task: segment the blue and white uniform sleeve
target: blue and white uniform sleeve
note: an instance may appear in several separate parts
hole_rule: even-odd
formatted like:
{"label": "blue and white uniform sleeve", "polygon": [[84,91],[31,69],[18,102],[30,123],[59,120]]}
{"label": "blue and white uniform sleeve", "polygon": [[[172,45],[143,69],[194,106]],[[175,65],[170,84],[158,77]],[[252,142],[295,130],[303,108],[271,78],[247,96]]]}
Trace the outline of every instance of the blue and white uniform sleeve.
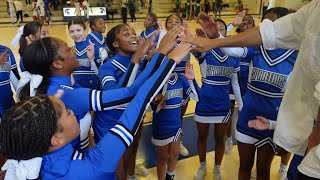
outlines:
{"label": "blue and white uniform sleeve", "polygon": [[108,67],[107,64],[103,64],[105,65],[101,65],[99,69],[98,77],[100,81],[100,85],[102,90],[107,89],[115,89],[117,86],[118,80],[117,82],[116,75],[116,70],[113,68]]}
{"label": "blue and white uniform sleeve", "polygon": [[143,85],[138,92],[136,96],[130,103],[120,118],[117,124],[112,128],[110,130],[93,149],[89,150],[87,157],[92,160],[92,163],[96,168],[101,169],[106,172],[113,172],[115,171],[119,161],[126,149],[133,141],[133,139],[139,127],[142,122],[142,118],[144,114],[150,103],[156,95],[161,89],[164,84],[169,77],[175,66],[175,62],[171,60],[165,59],[159,68]]}
{"label": "blue and white uniform sleeve", "polygon": [[64,102],[73,102],[68,104],[68,108],[72,110],[77,114],[89,111],[100,111],[113,109],[124,106],[128,103],[135,97],[138,90],[144,83],[158,68],[165,57],[163,54],[155,53],[150,62],[148,67],[139,76],[130,87],[114,89],[110,90],[102,91],[95,90],[83,88],[73,89],[66,89],[62,97]]}
{"label": "blue and white uniform sleeve", "polygon": [[190,97],[196,101],[197,103],[199,100],[199,91],[200,89],[195,79],[193,80],[188,80],[185,78],[183,78],[183,94],[184,92],[183,99],[184,99],[183,104],[184,106],[187,102],[185,101],[190,99],[188,98]]}
{"label": "blue and white uniform sleeve", "polygon": [[242,110],[243,104],[243,103],[241,95],[240,87],[238,81],[238,73],[240,70],[240,65],[238,60],[234,68],[231,79],[231,84],[235,97],[236,100],[239,105],[239,110]]}
{"label": "blue and white uniform sleeve", "polygon": [[14,55],[13,54],[11,50],[7,51],[9,52],[9,59],[11,62],[10,80],[15,90],[17,88],[19,79],[20,79],[20,76],[18,71],[17,66]]}

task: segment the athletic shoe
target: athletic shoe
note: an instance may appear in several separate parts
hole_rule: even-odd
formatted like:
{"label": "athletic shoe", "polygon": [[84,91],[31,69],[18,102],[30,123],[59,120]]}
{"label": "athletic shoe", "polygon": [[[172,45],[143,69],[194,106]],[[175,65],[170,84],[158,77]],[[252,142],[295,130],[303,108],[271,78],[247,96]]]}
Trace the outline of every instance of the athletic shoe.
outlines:
{"label": "athletic shoe", "polygon": [[206,175],[206,169],[207,171],[206,166],[202,167],[200,166],[196,172],[194,176],[194,180],[203,180],[205,175]]}
{"label": "athletic shoe", "polygon": [[182,141],[181,140],[179,147],[179,154],[183,156],[188,156],[189,154],[189,153],[185,146],[184,146]]}
{"label": "athletic shoe", "polygon": [[281,180],[287,180],[287,171],[284,169],[279,169],[278,172],[278,179]]}
{"label": "athletic shoe", "polygon": [[148,169],[145,168],[144,165],[140,164],[142,165],[136,165],[135,170],[135,174],[141,176],[147,176],[149,174]]}

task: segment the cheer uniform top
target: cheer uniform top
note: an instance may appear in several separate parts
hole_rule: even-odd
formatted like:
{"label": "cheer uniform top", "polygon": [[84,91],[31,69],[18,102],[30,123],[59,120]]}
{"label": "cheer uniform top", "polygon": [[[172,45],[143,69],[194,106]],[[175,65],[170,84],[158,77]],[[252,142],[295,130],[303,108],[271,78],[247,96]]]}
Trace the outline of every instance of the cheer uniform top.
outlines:
{"label": "cheer uniform top", "polygon": [[104,36],[101,34],[94,31],[87,35],[86,39],[89,40],[89,38],[94,45],[94,49],[95,53],[94,52],[95,58],[95,62],[97,67],[99,68],[100,66],[104,61],[104,60],[108,58],[108,48],[107,43]]}
{"label": "cheer uniform top", "polygon": [[153,144],[157,146],[163,146],[173,142],[177,141],[182,131],[181,126],[181,119],[180,115],[181,107],[183,104],[184,99],[190,96],[197,101],[199,100],[198,95],[198,91],[199,89],[195,80],[188,80],[182,75],[175,72],[168,82],[164,87],[165,91],[164,95],[166,100],[165,105],[159,112],[153,108],[155,110],[153,114],[152,133],[153,133],[152,140]]}
{"label": "cheer uniform top", "polygon": [[0,103],[0,119],[9,108],[15,103],[13,97],[13,93],[11,87],[10,82],[12,82],[13,86],[17,88],[18,79],[20,79],[20,77],[17,69],[17,65],[15,59],[15,58],[12,52],[8,47],[0,45],[0,54],[4,53],[7,49],[8,50],[8,54],[9,56],[6,61],[3,65],[0,65],[0,90],[1,94]]}
{"label": "cheer uniform top", "polygon": [[247,124],[249,120],[256,119],[256,116],[262,116],[272,121],[276,121],[278,112],[287,84],[289,78],[294,66],[298,53],[293,50],[275,49],[277,50],[265,50],[262,45],[258,47],[248,48],[248,53],[245,57],[251,57],[248,82],[247,87],[247,91],[244,97],[244,106],[239,116],[236,128],[236,138],[241,142],[253,144],[259,147],[269,143],[275,150],[275,147],[272,141],[273,130],[257,130],[249,128]]}
{"label": "cheer uniform top", "polygon": [[[140,33],[140,37],[145,40],[149,39],[153,34],[157,32],[157,29],[153,28],[155,27],[151,27],[149,28],[144,31]],[[154,43],[158,42],[160,34],[158,34],[155,38]]]}
{"label": "cheer uniform top", "polygon": [[74,78],[76,83],[80,85],[82,87],[93,89],[98,89],[98,78],[96,74],[97,70],[97,69],[93,61],[89,60],[88,56],[87,55],[87,51],[89,44],[88,40],[87,40],[80,42],[76,42],[74,47],[76,50],[77,59],[79,62],[81,67],[75,70],[73,73]]}
{"label": "cheer uniform top", "polygon": [[[139,84],[141,87],[137,94],[116,124],[101,140],[96,146],[83,153],[74,150],[70,144],[68,144],[61,148],[44,156],[42,161],[41,174],[43,179],[72,179],[96,180],[115,179],[115,171],[119,161],[126,149],[132,142],[136,132],[141,123],[141,120],[146,109],[152,100],[162,87],[173,70],[175,65],[174,61],[165,58],[160,67],[157,60],[158,69],[149,79],[141,78],[149,75],[156,70],[155,66],[151,66],[142,73],[132,86],[133,86],[142,79],[144,83]],[[122,99],[126,93],[121,89],[121,93],[117,90],[108,91],[111,92],[117,91],[120,93],[104,95],[102,97],[106,97],[113,99],[117,96],[121,95]],[[91,92],[96,90],[87,90]]]}
{"label": "cheer uniform top", "polygon": [[[107,90],[116,89],[127,86],[129,79],[133,71],[134,65],[131,61],[131,57],[124,56],[117,54],[111,58],[104,64],[100,66],[98,75],[100,80],[101,88],[103,90]],[[123,112],[126,108],[126,106],[123,106],[112,110],[100,112],[95,113],[94,121],[93,121],[95,137],[95,141],[97,142],[107,133],[109,129],[113,127],[121,116]],[[154,59],[158,57],[161,59],[162,56],[154,55]],[[140,65],[141,67],[145,65]],[[140,64],[144,64],[143,62]]]}
{"label": "cheer uniform top", "polygon": [[[229,94],[230,84],[231,80],[235,81],[233,77],[237,77],[237,73],[240,69],[239,61],[235,58],[230,57],[225,55],[218,49],[211,49],[210,51],[205,53],[204,57],[199,57],[198,60],[199,61],[202,78],[202,86],[200,90],[200,101],[197,103],[194,117],[195,121],[203,123],[227,123],[229,118],[231,114],[230,107],[230,101]],[[237,82],[235,86],[239,86]],[[240,94],[239,92],[235,92],[236,94]]]}

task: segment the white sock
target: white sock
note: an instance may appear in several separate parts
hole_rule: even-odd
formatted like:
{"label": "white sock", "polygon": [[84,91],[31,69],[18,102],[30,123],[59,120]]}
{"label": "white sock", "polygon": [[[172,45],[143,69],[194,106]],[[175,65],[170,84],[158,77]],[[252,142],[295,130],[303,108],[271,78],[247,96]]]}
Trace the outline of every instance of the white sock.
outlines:
{"label": "white sock", "polygon": [[214,172],[218,173],[219,171],[220,173],[221,165],[214,164]]}
{"label": "white sock", "polygon": [[204,162],[200,162],[200,168],[205,169],[206,167],[206,161],[202,161]]}
{"label": "white sock", "polygon": [[171,176],[175,175],[175,171],[172,172],[168,171],[165,173]]}
{"label": "white sock", "polygon": [[288,166],[281,163],[280,166],[280,170],[282,170],[286,171],[287,167]]}

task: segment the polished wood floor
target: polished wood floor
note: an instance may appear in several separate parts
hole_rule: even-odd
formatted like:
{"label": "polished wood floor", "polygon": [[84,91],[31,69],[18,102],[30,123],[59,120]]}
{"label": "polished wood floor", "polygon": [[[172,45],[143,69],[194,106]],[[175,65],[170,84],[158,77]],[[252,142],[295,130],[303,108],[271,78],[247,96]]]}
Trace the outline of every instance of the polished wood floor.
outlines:
{"label": "polished wood floor", "polygon": [[[238,155],[237,146],[233,146],[233,151],[231,155],[226,155],[223,160],[222,167],[222,174],[225,180],[230,180],[237,179],[238,168],[239,164],[239,159]],[[177,166],[176,173],[176,180],[184,180],[193,179],[194,172],[196,171],[199,165],[199,161],[197,156],[183,160],[179,161]],[[12,49],[16,57],[16,60],[19,62],[18,47],[13,47],[9,45],[11,41],[16,34],[18,27],[8,27],[11,25],[4,24],[0,24],[0,44],[8,46]],[[63,23],[53,23],[53,25],[49,26],[49,32],[51,36],[60,38],[66,41],[69,46],[73,45],[73,42],[68,33],[67,26]],[[213,169],[214,153],[210,152],[207,156],[207,174],[205,179],[213,179]],[[277,172],[279,167],[280,159],[279,157],[276,157],[273,163],[271,171],[271,179],[277,179]],[[137,23],[133,24],[129,24],[135,29],[138,34],[144,29],[143,24],[143,20],[139,19]],[[201,83],[200,79],[201,79],[200,75],[199,66],[195,59],[192,57],[191,61],[194,65],[196,76],[197,81]],[[144,180],[151,180],[156,179],[156,168],[150,168],[150,174],[146,177],[138,177]],[[193,114],[195,106],[195,102],[191,101],[187,110],[187,114]],[[120,21],[116,21],[112,22],[108,22],[106,25],[107,27],[107,31],[116,25],[120,23]],[[192,21],[189,26],[190,26],[192,33],[194,30],[198,25]],[[227,24],[232,22],[233,17],[223,17]],[[261,20],[257,17],[256,19],[257,23]],[[230,35],[235,34],[233,30],[230,34]],[[162,19],[163,23],[166,20]]]}

